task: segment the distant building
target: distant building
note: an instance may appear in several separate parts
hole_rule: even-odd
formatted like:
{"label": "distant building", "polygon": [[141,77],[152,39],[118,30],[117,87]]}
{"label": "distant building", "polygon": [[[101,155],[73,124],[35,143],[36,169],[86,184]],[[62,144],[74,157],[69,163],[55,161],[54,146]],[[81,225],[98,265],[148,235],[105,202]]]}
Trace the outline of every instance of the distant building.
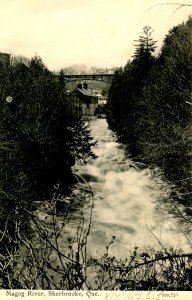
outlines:
{"label": "distant building", "polygon": [[98,100],[98,104],[101,105],[106,105],[107,103],[107,98],[103,96],[103,98],[99,98]]}
{"label": "distant building", "polygon": [[92,90],[92,94],[98,97],[99,98],[103,97],[102,96],[102,90],[98,90],[94,89]]}
{"label": "distant building", "polygon": [[11,65],[10,64],[10,54],[0,52],[0,65],[7,66]]}
{"label": "distant building", "polygon": [[94,116],[95,114],[96,107],[98,106],[98,96],[94,95],[91,90],[92,89],[88,89],[88,84],[86,83],[81,83],[83,84],[78,84],[77,88],[70,93],[69,97],[70,103],[73,109],[76,113],[77,114],[81,116]]}

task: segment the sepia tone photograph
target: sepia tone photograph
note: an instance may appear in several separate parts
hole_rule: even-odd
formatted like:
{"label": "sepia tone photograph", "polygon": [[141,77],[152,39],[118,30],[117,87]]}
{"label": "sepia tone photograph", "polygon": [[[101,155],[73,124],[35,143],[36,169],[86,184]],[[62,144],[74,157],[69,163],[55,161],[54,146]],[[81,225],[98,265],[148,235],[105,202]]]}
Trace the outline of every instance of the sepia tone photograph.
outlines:
{"label": "sepia tone photograph", "polygon": [[192,0],[169,1],[149,0],[0,0],[0,290],[6,290],[5,297],[46,296],[82,296],[81,291],[88,291],[87,299],[98,296],[97,291],[174,291],[166,297],[176,297],[178,291],[192,291],[192,16]]}

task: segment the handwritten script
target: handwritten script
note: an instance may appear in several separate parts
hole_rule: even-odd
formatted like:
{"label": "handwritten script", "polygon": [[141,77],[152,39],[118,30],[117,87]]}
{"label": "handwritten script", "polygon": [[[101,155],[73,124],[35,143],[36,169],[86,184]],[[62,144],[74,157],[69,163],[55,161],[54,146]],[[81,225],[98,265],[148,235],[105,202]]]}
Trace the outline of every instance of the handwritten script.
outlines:
{"label": "handwritten script", "polygon": [[127,292],[120,292],[116,291],[118,292],[108,293],[106,292],[105,296],[105,300],[146,300],[162,300],[167,299],[171,300],[173,299],[177,299],[178,295],[178,293],[176,292],[161,292],[163,291],[158,292],[148,291],[150,292],[136,291],[138,292],[133,291]]}

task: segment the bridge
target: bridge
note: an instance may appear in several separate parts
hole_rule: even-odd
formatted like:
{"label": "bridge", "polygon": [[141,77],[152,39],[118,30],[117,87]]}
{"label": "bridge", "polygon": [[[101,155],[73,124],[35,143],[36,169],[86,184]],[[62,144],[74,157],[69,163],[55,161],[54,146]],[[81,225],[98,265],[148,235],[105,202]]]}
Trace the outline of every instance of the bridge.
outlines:
{"label": "bridge", "polygon": [[106,83],[111,84],[114,74],[86,74],[70,75],[64,74],[64,79],[65,77],[66,82],[85,81],[91,80],[92,81],[101,81]]}

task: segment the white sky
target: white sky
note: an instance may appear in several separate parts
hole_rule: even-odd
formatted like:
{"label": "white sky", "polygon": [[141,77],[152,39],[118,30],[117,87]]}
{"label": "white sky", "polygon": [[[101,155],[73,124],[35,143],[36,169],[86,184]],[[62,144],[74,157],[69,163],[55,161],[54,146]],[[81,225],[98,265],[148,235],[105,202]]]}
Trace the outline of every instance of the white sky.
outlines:
{"label": "white sky", "polygon": [[159,41],[159,46],[169,29],[187,19],[192,12],[192,7],[188,7],[182,8],[174,12],[177,6],[169,5],[157,6],[149,10],[152,5],[168,2],[178,2],[192,4],[192,0],[179,0],[175,1],[171,0],[163,1],[165,0],[0,0],[0,52],[6,52],[16,55],[23,55],[29,57],[39,54],[50,70],[57,70],[63,67],[74,64],[86,64],[94,66],[108,67],[124,65],[134,52],[134,40],[138,38],[143,26],[148,25],[154,29],[153,38]]}

